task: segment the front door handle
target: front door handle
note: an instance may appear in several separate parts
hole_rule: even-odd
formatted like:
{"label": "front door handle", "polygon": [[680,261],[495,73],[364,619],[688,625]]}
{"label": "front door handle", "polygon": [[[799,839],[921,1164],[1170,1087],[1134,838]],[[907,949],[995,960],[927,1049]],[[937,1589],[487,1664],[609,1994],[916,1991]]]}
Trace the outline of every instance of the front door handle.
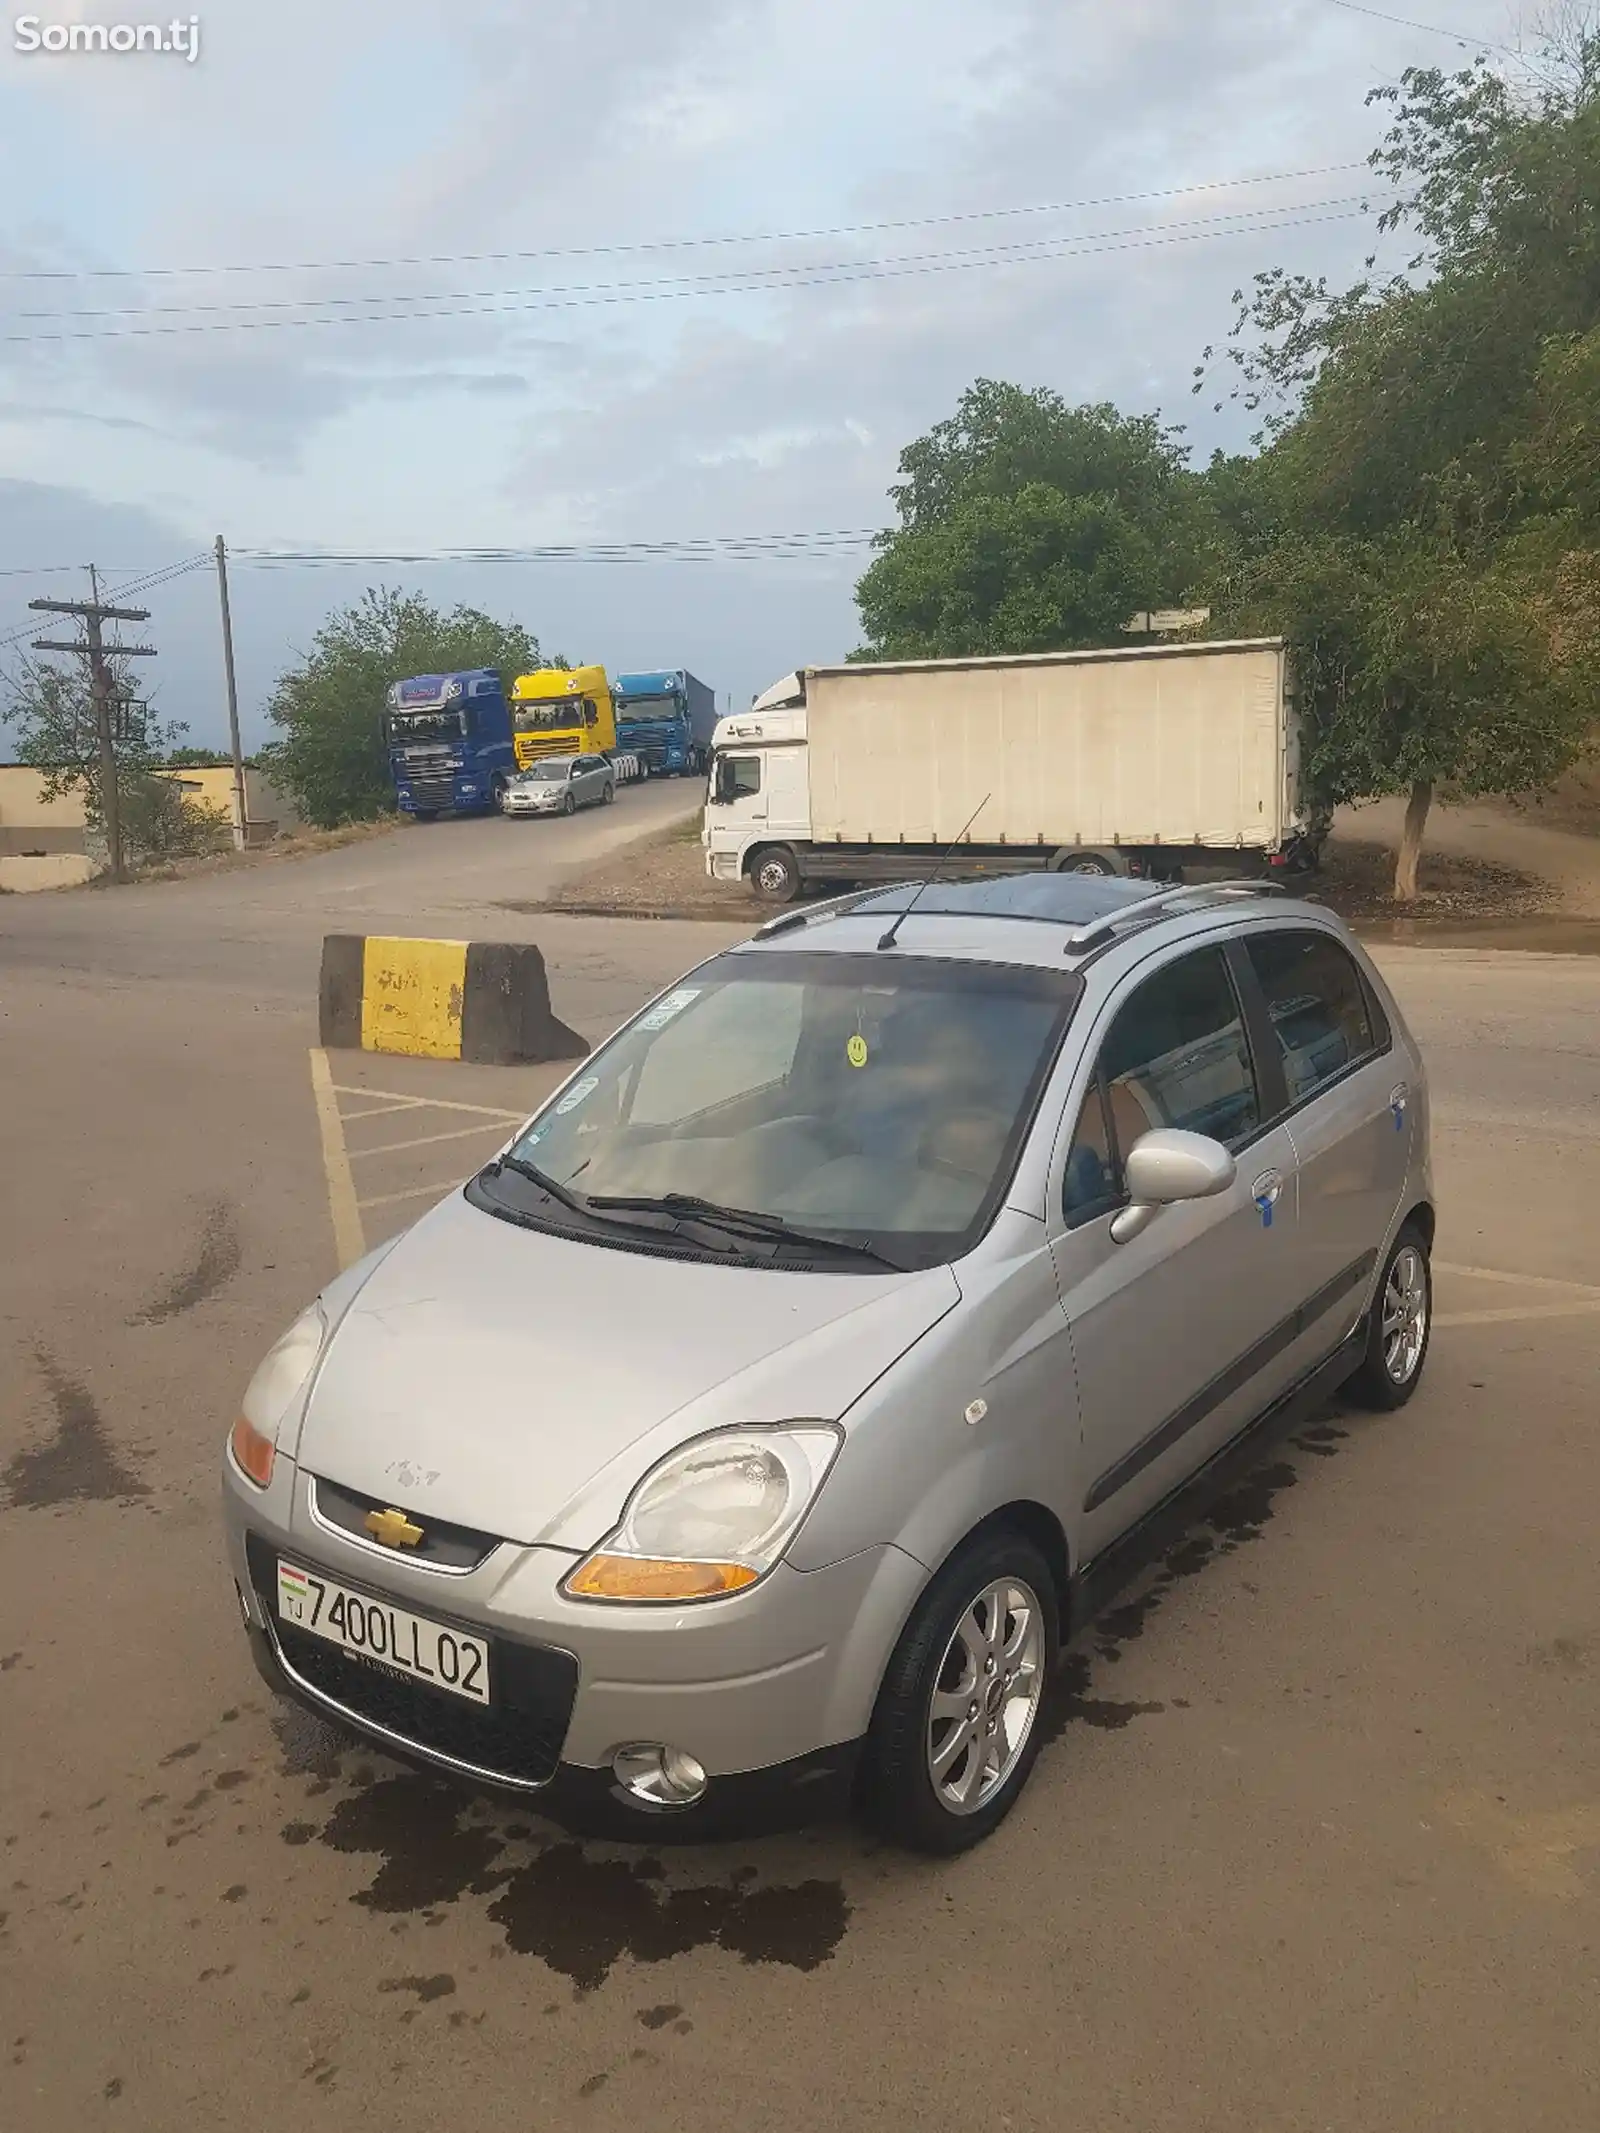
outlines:
{"label": "front door handle", "polygon": [[1258,1176],[1252,1186],[1252,1198],[1261,1218],[1263,1228],[1272,1227],[1274,1211],[1283,1189],[1284,1181],[1282,1173],[1275,1169],[1269,1169]]}
{"label": "front door handle", "polygon": [[1391,1092],[1389,1103],[1396,1133],[1403,1130],[1410,1092],[1408,1084],[1402,1081],[1395,1086]]}

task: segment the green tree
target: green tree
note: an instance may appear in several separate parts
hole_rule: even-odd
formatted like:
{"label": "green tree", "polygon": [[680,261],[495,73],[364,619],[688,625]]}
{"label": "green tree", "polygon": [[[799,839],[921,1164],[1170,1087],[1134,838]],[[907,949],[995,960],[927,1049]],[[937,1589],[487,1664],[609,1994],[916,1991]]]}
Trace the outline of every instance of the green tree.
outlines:
{"label": "green tree", "polygon": [[[113,729],[119,811],[126,852],[136,860],[187,856],[214,849],[228,825],[214,811],[194,804],[173,781],[158,775],[176,738],[187,729],[181,723],[161,721],[151,706],[135,697],[130,662],[111,660],[110,665],[115,698]],[[65,665],[23,658],[0,685],[0,722],[13,731],[18,760],[40,770],[43,796],[55,800],[71,793],[81,798],[88,827],[99,832],[106,826],[95,710],[86,673],[80,664]]]}
{"label": "green tree", "polygon": [[1017,653],[1113,644],[1131,613],[1180,600],[1195,575],[1210,564],[1217,529],[1202,480],[1189,471],[1179,437],[1153,417],[1125,418],[1109,405],[1072,407],[1055,392],[981,378],[963,393],[955,414],[909,445],[900,456],[901,481],[890,490],[901,523],[885,535],[856,592],[867,642],[861,658],[906,658]]}
{"label": "green tree", "polygon": [[303,817],[323,827],[380,817],[395,805],[381,727],[385,694],[394,681],[416,675],[493,667],[509,680],[542,664],[538,640],[518,624],[501,622],[468,605],[441,612],[422,596],[385,588],[368,590],[358,602],[331,615],[318,632],[308,657],[278,680],[269,704],[269,718],[284,736],[261,751],[261,762],[294,798]]}
{"label": "green tree", "polygon": [[1222,562],[1213,603],[1231,626],[1284,628],[1296,639],[1314,772],[1327,799],[1402,792],[1409,802],[1394,884],[1399,900],[1415,897],[1418,854],[1433,793],[1443,784],[1470,794],[1506,793],[1549,781],[1578,754],[1600,711],[1600,651],[1590,594],[1600,533],[1600,42],[1583,32],[1531,92],[1519,93],[1481,63],[1452,76],[1415,69],[1371,100],[1393,106],[1392,126],[1371,162],[1397,189],[1384,224],[1416,229],[1420,247],[1408,273],[1379,283],[1363,277],[1344,292],[1275,270],[1239,296],[1232,353],[1245,403],[1264,415],[1256,483],[1268,507]]}
{"label": "green tree", "polygon": [[1567,598],[1541,565],[1510,552],[1485,562],[1466,557],[1450,542],[1405,531],[1369,539],[1316,534],[1285,537],[1261,563],[1236,578],[1228,622],[1243,633],[1278,629],[1293,639],[1304,731],[1303,773],[1309,790],[1326,806],[1386,793],[1404,795],[1409,803],[1396,860],[1395,897],[1414,902],[1424,829],[1433,798],[1443,784],[1468,797],[1531,789],[1548,783],[1566,767],[1591,716],[1600,637],[1587,595]]}

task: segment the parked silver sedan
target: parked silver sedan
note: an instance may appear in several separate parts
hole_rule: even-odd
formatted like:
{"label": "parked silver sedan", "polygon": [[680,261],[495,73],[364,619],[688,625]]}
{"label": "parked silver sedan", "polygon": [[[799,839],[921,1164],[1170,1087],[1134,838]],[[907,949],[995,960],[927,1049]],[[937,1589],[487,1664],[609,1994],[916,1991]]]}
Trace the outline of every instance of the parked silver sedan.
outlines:
{"label": "parked silver sedan", "polygon": [[786,916],[692,971],[597,1051],[479,1176],[327,1288],[260,1366],[228,1444],[224,1484],[231,1563],[253,1651],[268,1682],[372,1741],[470,1781],[523,1793],[575,1827],[656,1840],[796,1820],[848,1798],[894,1841],[949,1854],[984,1838],[1014,1805],[1043,1743],[1042,1700],[1111,1551],[1254,1425],[1291,1423],[1340,1388],[1383,1409],[1412,1397],[1428,1353],[1434,1213],[1423,1064],[1390,993],[1343,925],[1321,908],[1249,892],[1035,876],[877,893]]}
{"label": "parked silver sedan", "polygon": [[615,797],[616,773],[609,759],[598,755],[544,758],[525,771],[513,774],[506,782],[500,803],[502,812],[508,815],[560,813],[572,815],[580,806],[611,803]]}

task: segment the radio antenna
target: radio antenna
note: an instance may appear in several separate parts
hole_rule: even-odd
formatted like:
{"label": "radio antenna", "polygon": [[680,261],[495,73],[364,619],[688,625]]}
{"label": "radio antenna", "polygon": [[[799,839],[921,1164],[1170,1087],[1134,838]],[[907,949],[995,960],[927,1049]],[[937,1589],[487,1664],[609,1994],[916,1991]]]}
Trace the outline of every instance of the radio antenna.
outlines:
{"label": "radio antenna", "polygon": [[942,854],[933,872],[920,883],[909,903],[897,913],[892,924],[877,942],[877,949],[882,950],[895,946],[897,933],[905,917],[910,915],[928,887],[941,877],[944,869],[993,794],[986,794],[956,837]]}

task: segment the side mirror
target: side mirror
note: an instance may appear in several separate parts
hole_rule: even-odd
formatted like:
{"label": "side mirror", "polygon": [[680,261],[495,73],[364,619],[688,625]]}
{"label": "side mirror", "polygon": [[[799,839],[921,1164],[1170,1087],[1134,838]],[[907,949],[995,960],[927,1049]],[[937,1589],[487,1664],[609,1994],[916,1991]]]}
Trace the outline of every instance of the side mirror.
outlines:
{"label": "side mirror", "polygon": [[1114,1217],[1109,1231],[1114,1242],[1125,1243],[1140,1235],[1165,1205],[1214,1196],[1227,1191],[1236,1179],[1236,1163],[1229,1151],[1212,1138],[1178,1129],[1160,1128],[1143,1134],[1127,1155],[1124,1172],[1131,1202]]}

